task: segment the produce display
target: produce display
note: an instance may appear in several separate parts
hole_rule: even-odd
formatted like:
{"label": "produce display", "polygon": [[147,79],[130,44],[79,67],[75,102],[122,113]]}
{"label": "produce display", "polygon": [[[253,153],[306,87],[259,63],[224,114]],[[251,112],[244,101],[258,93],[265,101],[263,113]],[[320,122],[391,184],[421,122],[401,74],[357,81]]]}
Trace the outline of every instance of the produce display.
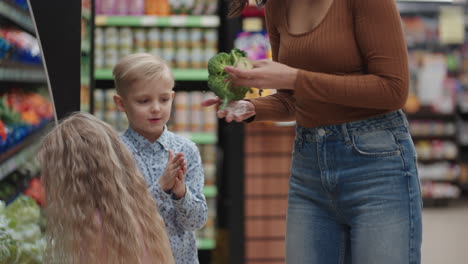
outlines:
{"label": "produce display", "polygon": [[1,6],[6,9],[1,12],[0,39],[0,82],[3,86],[0,90],[0,264],[43,264],[43,258],[46,247],[46,240],[44,236],[46,221],[40,206],[45,204],[45,195],[43,187],[39,179],[39,169],[38,162],[34,159],[39,142],[39,131],[51,121],[54,115],[53,105],[48,98],[45,78],[38,78],[45,76],[38,39],[31,34],[19,29],[16,25],[27,29],[28,23],[29,9],[27,0],[6,0]]}
{"label": "produce display", "polygon": [[0,95],[0,154],[7,151],[21,142],[24,138],[45,125],[53,119],[53,108],[51,102],[45,97],[39,93],[28,91],[28,92],[20,90],[11,90],[8,92]]}
{"label": "produce display", "polygon": [[25,11],[28,11],[29,10],[28,1],[26,0],[11,0],[10,2],[14,3],[14,5],[21,9]]}
{"label": "produce display", "polygon": [[5,207],[4,203],[0,201],[0,264],[38,264],[42,263],[42,259],[46,246],[46,242],[41,229],[40,223],[43,223],[40,208],[34,200],[30,197],[21,195],[9,205]]}
{"label": "produce display", "polygon": [[227,66],[231,66],[243,69],[252,69],[253,67],[252,62],[247,58],[247,54],[243,51],[239,49],[233,49],[228,53],[222,52],[215,55],[208,61],[208,70],[209,74],[208,85],[209,89],[213,91],[218,97],[222,99],[223,103],[220,107],[220,109],[224,109],[228,104],[229,102],[243,99],[248,91],[252,92],[251,87],[233,86],[229,80],[229,76],[224,69]]}
{"label": "produce display", "polygon": [[36,38],[30,34],[26,32],[17,29],[11,28],[5,28],[1,27],[0,30],[0,62],[4,60],[11,62],[15,62],[25,64],[40,65],[42,61],[40,54],[39,44]]}

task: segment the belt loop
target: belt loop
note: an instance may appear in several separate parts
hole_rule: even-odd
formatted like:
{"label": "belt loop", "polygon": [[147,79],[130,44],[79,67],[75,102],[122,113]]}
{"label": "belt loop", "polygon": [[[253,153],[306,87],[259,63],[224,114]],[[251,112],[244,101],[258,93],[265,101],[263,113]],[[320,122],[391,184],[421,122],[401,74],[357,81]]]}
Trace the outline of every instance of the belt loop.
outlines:
{"label": "belt loop", "polygon": [[294,151],[299,151],[302,149],[304,142],[304,128],[301,126],[297,124],[296,127],[296,132],[294,146]]}
{"label": "belt loop", "polygon": [[350,135],[348,130],[347,125],[346,123],[345,123],[341,125],[341,130],[344,136],[345,142],[346,144],[350,144],[352,143]]}
{"label": "belt loop", "polygon": [[296,127],[296,139],[300,139],[302,142],[303,138],[303,127],[297,124]]}

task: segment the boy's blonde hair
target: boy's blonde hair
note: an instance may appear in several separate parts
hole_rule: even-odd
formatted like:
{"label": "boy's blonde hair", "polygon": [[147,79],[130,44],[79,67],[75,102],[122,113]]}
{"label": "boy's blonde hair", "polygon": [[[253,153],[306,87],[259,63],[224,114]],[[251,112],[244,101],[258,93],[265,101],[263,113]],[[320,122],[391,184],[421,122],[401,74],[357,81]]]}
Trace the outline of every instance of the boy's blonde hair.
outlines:
{"label": "boy's blonde hair", "polygon": [[158,80],[163,78],[174,82],[174,79],[171,70],[164,60],[157,56],[147,53],[138,53],[126,56],[120,60],[113,70],[113,75],[117,93],[121,95],[128,91],[133,83],[138,80]]}
{"label": "boy's blonde hair", "polygon": [[38,156],[41,165],[43,181],[46,193],[46,213],[48,221],[46,231],[48,248],[46,252],[45,263],[73,264],[78,263],[126,263],[142,263],[144,257],[149,257],[159,264],[174,263],[171,249],[163,220],[159,214],[154,200],[148,190],[144,178],[139,172],[132,155],[123,144],[118,134],[106,123],[87,113],[75,113],[61,122],[45,137]]}

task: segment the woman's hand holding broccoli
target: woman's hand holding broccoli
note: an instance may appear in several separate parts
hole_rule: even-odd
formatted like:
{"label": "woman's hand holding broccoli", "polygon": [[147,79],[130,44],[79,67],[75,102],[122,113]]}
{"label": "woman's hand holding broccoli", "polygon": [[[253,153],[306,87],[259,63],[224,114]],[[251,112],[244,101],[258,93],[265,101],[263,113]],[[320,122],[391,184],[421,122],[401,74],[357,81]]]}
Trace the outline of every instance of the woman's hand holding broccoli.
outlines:
{"label": "woman's hand holding broccoli", "polygon": [[[241,122],[255,115],[255,106],[249,101],[242,100],[240,101],[232,101],[222,110],[218,110],[217,113],[218,118],[225,118],[226,122],[233,122],[231,121]],[[220,98],[217,97],[215,98],[205,100],[202,104],[203,106],[208,107],[214,105],[219,106],[222,102]]]}
{"label": "woman's hand holding broccoli", "polygon": [[247,92],[251,91],[251,87],[262,89],[293,90],[297,78],[298,70],[289,66],[269,60],[251,61],[247,58],[247,54],[243,51],[238,49],[234,49],[227,53],[221,52],[209,59],[208,66],[209,77],[208,80],[208,86],[218,97],[206,100],[201,104],[206,107],[216,105],[220,108],[217,112],[218,118],[224,118],[228,122],[236,121],[241,122],[255,115],[255,106],[249,101],[242,100]]}
{"label": "woman's hand holding broccoli", "polygon": [[298,69],[293,68],[283,64],[269,60],[252,61],[254,69],[245,69],[228,66],[224,68],[225,72],[229,74],[232,85],[236,86],[255,87],[261,89],[293,90],[295,85]]}
{"label": "woman's hand holding broccoli", "polygon": [[[186,166],[185,160],[182,153],[178,153],[174,158],[173,150],[169,150],[168,162],[167,163],[166,168],[162,176],[158,180],[159,184],[163,190],[163,191],[167,192],[172,191],[176,184],[176,180],[181,178],[185,178],[185,174],[184,169]],[[178,186],[178,191],[182,187]]]}
{"label": "woman's hand holding broccoli", "polygon": [[238,49],[232,49],[230,53],[221,52],[211,57],[208,63],[208,70],[209,74],[208,81],[208,86],[218,97],[222,99],[222,105],[219,107],[222,109],[226,108],[229,102],[243,99],[248,91],[253,92],[250,87],[232,85],[231,81],[229,80],[229,76],[225,70],[225,66],[230,66],[243,69],[252,69],[253,67],[251,61],[247,58],[247,54],[243,51]]}

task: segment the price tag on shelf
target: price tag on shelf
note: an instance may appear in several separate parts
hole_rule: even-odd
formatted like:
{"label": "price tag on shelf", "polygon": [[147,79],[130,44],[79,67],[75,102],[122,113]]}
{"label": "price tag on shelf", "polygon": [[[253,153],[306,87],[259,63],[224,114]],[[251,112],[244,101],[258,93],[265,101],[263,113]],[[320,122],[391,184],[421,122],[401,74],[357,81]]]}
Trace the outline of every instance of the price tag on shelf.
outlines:
{"label": "price tag on shelf", "polygon": [[252,17],[248,18],[244,18],[242,28],[243,26],[243,31],[248,32],[258,32],[262,30],[263,28],[263,24],[262,19],[255,17]]}
{"label": "price tag on shelf", "polygon": [[96,26],[102,26],[106,24],[107,22],[107,16],[100,15],[95,17],[95,22]]}
{"label": "price tag on shelf", "polygon": [[201,26],[206,27],[215,27],[219,26],[219,23],[220,21],[218,16],[205,16],[201,18]]}
{"label": "price tag on shelf", "polygon": [[141,25],[144,26],[152,26],[157,25],[158,20],[156,16],[145,16],[141,18]]}
{"label": "price tag on shelf", "polygon": [[173,26],[177,27],[180,26],[185,26],[187,22],[187,17],[185,16],[172,16],[170,19],[170,25]]}

